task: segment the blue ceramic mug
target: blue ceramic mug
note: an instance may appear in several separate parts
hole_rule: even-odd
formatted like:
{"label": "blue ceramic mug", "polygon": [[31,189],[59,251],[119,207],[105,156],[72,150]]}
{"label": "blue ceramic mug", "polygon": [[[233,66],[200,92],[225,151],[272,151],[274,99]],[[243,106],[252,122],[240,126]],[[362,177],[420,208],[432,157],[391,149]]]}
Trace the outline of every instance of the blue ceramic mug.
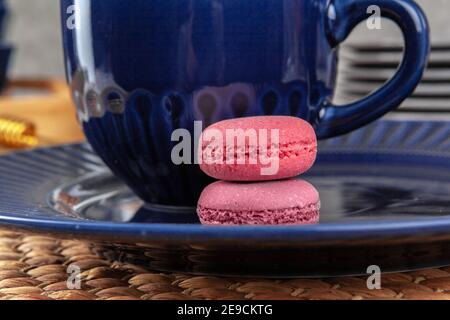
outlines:
{"label": "blue ceramic mug", "polygon": [[[365,125],[395,108],[411,94],[420,80],[426,65],[429,48],[428,26],[422,10],[411,0],[94,0],[61,0],[61,7],[67,74],[86,136],[93,148],[116,175],[122,179],[146,202],[170,205],[194,205],[202,188],[211,181],[193,164],[176,165],[171,160],[171,149],[178,143],[171,140],[172,132],[179,127],[194,132],[194,121],[203,121],[204,126],[223,119],[256,115],[293,115],[307,120],[315,127],[318,137],[322,139],[346,133]],[[396,22],[403,32],[405,40],[404,59],[395,76],[380,89],[362,100],[345,106],[335,106],[330,103],[335,86],[338,43],[342,43],[356,25],[370,16],[367,9],[376,5],[382,15]]]}

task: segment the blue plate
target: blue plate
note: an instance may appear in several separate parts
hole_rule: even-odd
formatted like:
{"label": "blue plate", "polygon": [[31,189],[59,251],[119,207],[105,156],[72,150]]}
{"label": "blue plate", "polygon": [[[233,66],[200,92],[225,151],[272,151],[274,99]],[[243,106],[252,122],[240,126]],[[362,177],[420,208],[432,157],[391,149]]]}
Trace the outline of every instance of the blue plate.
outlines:
{"label": "blue plate", "polygon": [[153,205],[145,205],[108,171],[87,145],[69,145],[10,154],[0,158],[0,225],[7,228],[32,231],[67,238],[83,238],[94,242],[99,252],[110,258],[141,264],[157,270],[207,274],[286,277],[303,276],[324,276],[365,273],[368,266],[377,265],[384,271],[399,271],[450,264],[450,122],[395,121],[391,120],[378,122],[345,136],[325,141],[320,146],[318,161],[312,170],[301,178],[308,180],[319,190],[322,204],[320,224],[304,226],[244,226],[210,227],[199,225],[194,209]]}

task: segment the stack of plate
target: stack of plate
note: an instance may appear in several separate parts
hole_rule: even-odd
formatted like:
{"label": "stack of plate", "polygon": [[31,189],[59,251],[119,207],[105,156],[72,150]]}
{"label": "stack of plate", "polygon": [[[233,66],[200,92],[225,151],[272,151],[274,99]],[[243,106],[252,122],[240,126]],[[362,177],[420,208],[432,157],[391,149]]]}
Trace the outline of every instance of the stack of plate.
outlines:
{"label": "stack of plate", "polygon": [[[343,103],[360,99],[380,87],[393,76],[398,67],[403,55],[403,41],[402,36],[398,28],[388,21],[383,20],[381,30],[369,30],[363,23],[341,48],[338,85],[338,89],[335,99],[335,103]],[[401,105],[397,112],[421,113],[423,115],[450,115],[450,28],[448,24],[447,14],[450,9],[450,0],[443,0],[429,1],[419,0],[418,2],[423,8],[428,18],[430,26],[432,47],[428,67],[423,79],[412,96]]]}
{"label": "stack of plate", "polygon": [[[395,72],[402,57],[403,47],[399,45],[361,45],[349,45],[344,47],[340,54],[342,61],[340,70],[342,85],[340,90],[336,98],[343,101],[353,101],[365,96],[383,85]],[[398,110],[399,111],[434,113],[439,113],[443,112],[450,113],[450,40],[449,43],[433,44],[428,67],[421,82],[411,97],[406,100]]]}

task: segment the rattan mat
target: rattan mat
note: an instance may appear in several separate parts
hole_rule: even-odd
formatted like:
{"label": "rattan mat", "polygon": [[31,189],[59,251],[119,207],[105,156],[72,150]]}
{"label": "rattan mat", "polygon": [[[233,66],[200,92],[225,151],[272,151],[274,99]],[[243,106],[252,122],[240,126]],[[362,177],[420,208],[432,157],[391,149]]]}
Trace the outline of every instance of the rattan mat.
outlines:
{"label": "rattan mat", "polygon": [[[378,290],[368,290],[365,277],[350,277],[319,279],[288,279],[278,280],[268,279],[224,278],[153,272],[142,267],[118,262],[107,261],[95,254],[94,244],[85,241],[63,240],[0,230],[0,299],[85,299],[89,300],[148,299],[160,300],[171,299],[298,299],[450,299],[450,267],[438,269],[431,269],[406,273],[386,274],[382,275],[382,288]],[[68,267],[75,263],[81,270],[81,290],[69,290],[67,286]]]}

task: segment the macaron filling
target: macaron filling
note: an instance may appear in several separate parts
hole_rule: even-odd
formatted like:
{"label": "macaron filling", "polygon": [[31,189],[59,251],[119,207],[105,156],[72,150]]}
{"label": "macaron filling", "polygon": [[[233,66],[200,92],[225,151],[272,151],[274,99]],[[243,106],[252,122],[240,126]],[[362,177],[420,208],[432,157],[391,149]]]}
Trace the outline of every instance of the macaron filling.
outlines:
{"label": "macaron filling", "polygon": [[202,145],[202,158],[205,163],[212,165],[220,165],[225,164],[227,160],[234,159],[234,163],[239,164],[237,163],[251,164],[250,159],[258,159],[258,155],[266,155],[267,157],[278,156],[279,160],[287,158],[300,157],[317,153],[317,145],[316,141],[306,141],[304,142],[292,142],[276,145],[274,144],[264,149],[259,146],[248,145],[244,146],[233,146],[233,148],[222,147],[218,147],[213,144],[206,144]]}

